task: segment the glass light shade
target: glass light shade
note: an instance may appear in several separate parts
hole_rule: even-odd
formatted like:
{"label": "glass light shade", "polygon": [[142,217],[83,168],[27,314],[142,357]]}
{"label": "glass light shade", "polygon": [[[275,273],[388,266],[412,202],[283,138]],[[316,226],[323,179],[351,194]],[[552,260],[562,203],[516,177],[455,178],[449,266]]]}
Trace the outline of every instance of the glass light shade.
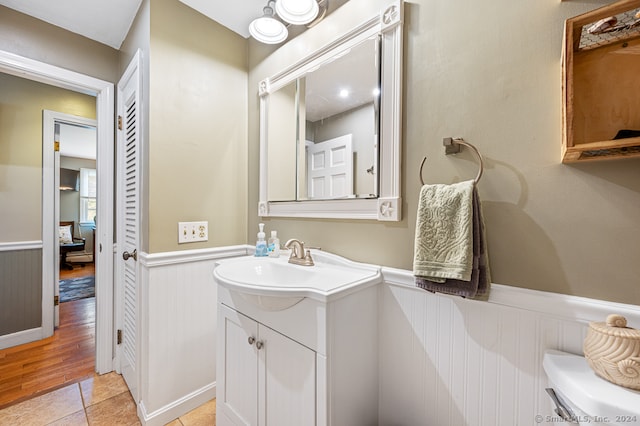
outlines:
{"label": "glass light shade", "polygon": [[253,20],[249,26],[249,32],[258,41],[269,44],[276,44],[285,40],[288,36],[288,31],[284,24],[271,16],[267,13],[261,17]]}
{"label": "glass light shade", "polygon": [[276,0],[275,9],[278,16],[288,23],[296,25],[303,25],[309,23],[315,19],[319,11],[319,7],[316,0]]}

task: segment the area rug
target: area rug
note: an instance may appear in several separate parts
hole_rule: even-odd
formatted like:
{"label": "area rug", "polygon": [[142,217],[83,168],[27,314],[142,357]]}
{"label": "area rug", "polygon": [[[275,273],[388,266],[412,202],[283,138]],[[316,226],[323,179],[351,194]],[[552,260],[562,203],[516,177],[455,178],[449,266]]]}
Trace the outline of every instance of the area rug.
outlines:
{"label": "area rug", "polygon": [[76,300],[87,298],[95,296],[95,285],[94,276],[62,280],[59,281],[59,297],[60,303]]}

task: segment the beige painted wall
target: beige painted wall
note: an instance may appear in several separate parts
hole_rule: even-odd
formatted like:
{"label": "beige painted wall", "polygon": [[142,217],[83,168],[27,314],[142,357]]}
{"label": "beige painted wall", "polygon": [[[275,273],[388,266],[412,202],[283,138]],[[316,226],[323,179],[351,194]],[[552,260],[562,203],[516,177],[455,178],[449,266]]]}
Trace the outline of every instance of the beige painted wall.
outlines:
{"label": "beige painted wall", "polygon": [[[183,4],[173,0],[159,0],[151,3],[150,16],[150,126],[148,142],[149,253],[240,244],[246,242],[247,198],[247,40],[217,24]],[[177,245],[178,221],[209,221],[209,242]]]}
{"label": "beige painted wall", "polygon": [[[442,137],[462,137],[476,145],[485,157],[486,169],[479,187],[486,221],[492,277],[496,283],[640,305],[640,175],[640,160],[634,159],[569,166],[560,164],[561,128],[561,46],[564,19],[608,3],[604,1],[576,2],[543,1],[523,2],[496,0],[488,7],[486,3],[455,0],[439,2],[407,1],[405,15],[402,182],[403,192],[403,220],[398,223],[380,223],[368,221],[264,219],[267,232],[275,228],[283,241],[296,236],[309,244],[357,260],[412,270],[413,243],[419,187],[418,169],[422,156],[429,156],[423,177],[429,183],[450,183],[475,177],[477,161],[467,152],[454,157],[443,154]],[[320,24],[271,53],[270,48],[250,42],[249,111],[249,243],[257,227],[259,139],[257,83],[305,55],[385,3],[381,0],[352,0]]]}
{"label": "beige painted wall", "polygon": [[269,111],[268,116],[268,133],[269,147],[267,159],[268,168],[267,185],[267,198],[271,201],[290,201],[296,199],[296,157],[297,153],[296,142],[297,121],[296,104],[296,85],[295,81],[269,95],[268,104]]}
{"label": "beige painted wall", "polygon": [[13,76],[0,73],[0,218],[0,242],[11,242],[41,240],[42,214],[42,110],[46,109],[79,116],[95,119],[96,106],[95,97],[81,94]]}

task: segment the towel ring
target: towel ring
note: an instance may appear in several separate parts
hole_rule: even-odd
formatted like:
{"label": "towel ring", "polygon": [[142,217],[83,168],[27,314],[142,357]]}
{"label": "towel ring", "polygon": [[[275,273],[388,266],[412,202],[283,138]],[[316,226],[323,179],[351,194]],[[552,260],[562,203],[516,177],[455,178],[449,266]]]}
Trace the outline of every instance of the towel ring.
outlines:
{"label": "towel ring", "polygon": [[[474,152],[478,159],[479,163],[479,169],[477,174],[474,180],[474,184],[477,184],[482,176],[484,168],[483,157],[475,146],[465,141],[461,138],[443,138],[443,144],[445,147],[445,155],[454,154],[460,152],[460,145],[463,145],[469,148]],[[419,171],[420,182],[424,185],[425,183],[422,176],[423,170],[424,165],[427,159],[426,155],[422,160]]]}

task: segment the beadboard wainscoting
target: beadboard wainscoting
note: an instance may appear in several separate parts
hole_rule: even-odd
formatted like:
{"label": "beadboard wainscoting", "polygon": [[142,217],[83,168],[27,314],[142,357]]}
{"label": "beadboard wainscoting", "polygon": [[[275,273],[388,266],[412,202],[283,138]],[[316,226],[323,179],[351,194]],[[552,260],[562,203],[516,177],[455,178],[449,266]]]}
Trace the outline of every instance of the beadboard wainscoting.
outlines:
{"label": "beadboard wainscoting", "polygon": [[0,311],[0,349],[7,348],[46,337],[42,326],[42,291],[43,287],[42,264],[42,241],[26,241],[24,242],[16,242],[0,243],[0,300],[2,304]]}
{"label": "beadboard wainscoting", "polygon": [[489,302],[468,300],[457,297],[430,293],[414,287],[412,273],[384,267],[385,284],[382,288],[380,320],[380,396],[379,417],[381,425],[536,425],[536,415],[554,416],[550,400],[544,391],[548,381],[541,364],[545,349],[556,349],[581,355],[583,341],[589,321],[604,321],[609,313],[619,313],[627,317],[630,327],[640,327],[640,307],[493,284]]}
{"label": "beadboard wainscoting", "polygon": [[[484,302],[431,293],[415,288],[411,271],[383,267],[384,284],[379,287],[379,387],[378,424],[385,426],[444,425],[536,425],[536,415],[553,416],[552,405],[544,390],[548,382],[541,363],[545,349],[556,349],[582,355],[582,344],[589,321],[603,321],[609,313],[619,313],[627,317],[630,326],[640,328],[640,307],[493,284],[489,300]],[[145,425],[163,425],[216,396],[216,347],[217,289],[213,276],[216,260],[251,254],[254,247],[244,245],[209,249],[139,255],[140,269],[140,393],[137,412]]]}
{"label": "beadboard wainscoting", "polygon": [[215,397],[216,371],[216,343],[217,289],[212,274],[218,259],[247,255],[249,246],[232,246],[219,248],[150,254],[140,253],[139,258],[140,263],[139,292],[141,310],[139,319],[140,341],[139,371],[141,382],[138,410],[141,420],[148,425],[163,425],[203,404]]}

